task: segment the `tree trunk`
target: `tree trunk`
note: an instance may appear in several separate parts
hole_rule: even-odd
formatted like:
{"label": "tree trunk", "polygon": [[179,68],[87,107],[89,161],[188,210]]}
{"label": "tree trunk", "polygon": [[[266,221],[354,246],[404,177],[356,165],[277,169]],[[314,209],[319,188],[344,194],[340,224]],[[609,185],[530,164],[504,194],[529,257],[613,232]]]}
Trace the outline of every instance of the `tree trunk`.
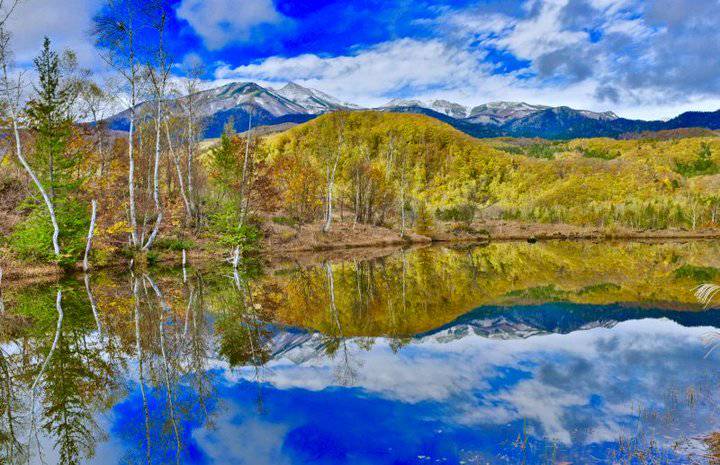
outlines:
{"label": "tree trunk", "polygon": [[162,293],[153,280],[148,276],[146,276],[158,299],[161,305],[162,313],[159,319],[159,337],[163,370],[162,370],[166,388],[166,399],[170,414],[170,418],[176,442],[176,463],[179,465],[180,461],[181,442],[175,412],[170,374],[170,368],[165,348],[165,338],[164,321],[172,311],[168,304],[165,301]]}
{"label": "tree trunk", "polygon": [[150,419],[149,406],[145,389],[143,370],[143,355],[141,339],[140,324],[140,308],[139,285],[139,279],[133,277],[134,314],[136,355],[138,362],[138,379],[143,405],[145,433],[146,462],[150,464],[151,451],[150,448]]}
{"label": "tree trunk", "polygon": [[326,202],[326,214],[325,223],[322,230],[325,234],[330,231],[332,220],[332,207],[333,195],[334,183],[336,171],[338,165],[340,153],[340,148],[339,148],[333,164],[332,169],[329,170],[328,174],[328,178]]}
{"label": "tree trunk", "polygon": [[92,244],[95,227],[97,210],[97,202],[94,198],[92,201],[92,208],[91,221],[88,233],[86,246],[83,263],[83,269],[86,273],[89,268],[89,256]]}
{"label": "tree trunk", "polygon": [[241,226],[244,224],[245,216],[247,212],[247,203],[245,198],[247,194],[246,190],[247,190],[246,186],[248,178],[249,155],[251,131],[252,129],[252,117],[250,114],[249,118],[248,131],[246,137],[246,144],[244,157],[241,183],[240,190],[240,200],[241,204],[240,209],[240,220]]}
{"label": "tree trunk", "polygon": [[187,162],[187,182],[188,198],[192,212],[197,214],[194,198],[194,189],[192,172],[194,153],[194,138],[195,138],[193,126],[193,116],[192,97],[190,97],[188,120],[188,144],[187,151],[188,149]]}
{"label": "tree trunk", "polygon": [[85,273],[84,275],[84,279],[86,291],[88,297],[96,324],[98,332],[98,337],[102,340],[102,328],[98,313],[97,306],[94,296],[91,290],[90,283],[90,278],[89,274]]}
{"label": "tree trunk", "polygon": [[60,232],[59,226],[57,220],[53,203],[34,172],[25,159],[22,152],[22,146],[16,116],[13,110],[11,111],[11,115],[17,156],[22,165],[35,184],[44,200],[50,216],[54,231],[53,234],[52,241],[54,252],[57,258],[59,258],[61,253],[58,240]]}
{"label": "tree trunk", "polygon": [[175,166],[178,179],[180,193],[184,204],[188,221],[190,221],[192,217],[192,208],[187,194],[179,160],[172,144],[169,127],[167,120],[165,122],[168,147],[173,162]]}
{"label": "tree trunk", "polygon": [[129,206],[132,246],[137,247],[138,245],[138,234],[134,184],[134,173],[135,169],[134,164],[134,121],[135,117],[134,110],[134,98],[133,100],[131,110],[128,144],[128,162],[129,160],[128,177]]}
{"label": "tree trunk", "polygon": [[160,157],[161,121],[161,115],[160,102],[158,99],[155,127],[155,152],[153,174],[153,198],[155,209],[156,219],[152,233],[143,247],[143,250],[149,250],[152,246],[158,234],[163,218],[162,207],[160,199],[159,174]]}
{"label": "tree trunk", "polygon": [[3,295],[2,286],[3,270],[1,266],[0,268],[0,315],[4,315],[5,311]]}
{"label": "tree trunk", "polygon": [[31,387],[30,400],[30,426],[28,444],[30,444],[32,436],[35,434],[36,427],[35,410],[35,400],[37,391],[37,387],[49,364],[57,347],[62,330],[62,326],[64,315],[62,307],[62,291],[58,289],[56,300],[56,309],[58,316],[55,333],[52,345],[42,365],[40,370],[35,378]]}

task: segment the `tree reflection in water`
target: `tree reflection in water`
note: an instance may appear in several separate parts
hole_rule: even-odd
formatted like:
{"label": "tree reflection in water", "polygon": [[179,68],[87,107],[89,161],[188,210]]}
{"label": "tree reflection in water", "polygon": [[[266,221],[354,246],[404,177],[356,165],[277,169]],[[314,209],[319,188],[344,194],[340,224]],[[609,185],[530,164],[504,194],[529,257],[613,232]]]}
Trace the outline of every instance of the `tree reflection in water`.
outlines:
{"label": "tree reflection in water", "polygon": [[[711,311],[696,324],[692,313],[673,312],[677,307],[692,308],[692,268],[715,267],[718,247],[629,245],[619,248],[574,244],[554,245],[498,244],[477,248],[415,250],[367,260],[359,259],[263,269],[252,264],[234,271],[186,269],[127,276],[101,274],[63,281],[58,287],[33,286],[4,292],[5,311],[0,313],[0,463],[86,463],[109,441],[126,445],[118,463],[192,463],[198,453],[197,430],[210,434],[232,406],[224,404],[228,391],[251,382],[258,414],[277,419],[277,370],[301,368],[306,364],[319,374],[328,365],[333,386],[356,389],[381,376],[371,357],[386,347],[397,357],[407,356],[424,337],[442,345],[466,337],[503,336],[523,337],[546,333],[567,333],[629,319],[668,316],[689,325],[719,325]],[[641,449],[640,434],[618,444],[618,461]],[[525,311],[530,305],[558,301],[578,304],[557,310],[553,306]],[[706,439],[707,450],[717,450],[718,439],[713,434]],[[522,443],[529,447],[538,439],[530,428]],[[652,273],[662,286],[647,287],[647,273]],[[612,305],[616,302],[637,303],[637,309]],[[117,426],[121,417],[137,420]],[[266,403],[268,392],[276,396],[273,403]]]}

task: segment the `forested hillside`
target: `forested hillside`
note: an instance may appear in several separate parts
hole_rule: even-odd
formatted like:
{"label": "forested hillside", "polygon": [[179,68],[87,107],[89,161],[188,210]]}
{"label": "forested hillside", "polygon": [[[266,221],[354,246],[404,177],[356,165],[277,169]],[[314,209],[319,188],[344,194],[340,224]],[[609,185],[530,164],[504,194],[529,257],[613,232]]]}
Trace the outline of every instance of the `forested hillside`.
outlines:
{"label": "forested hillside", "polygon": [[357,212],[358,221],[381,224],[387,222],[397,223],[404,213],[415,225],[436,220],[468,220],[482,218],[514,218],[528,221],[555,222],[605,227],[622,226],[641,229],[674,227],[691,229],[716,224],[719,201],[716,186],[720,180],[720,139],[713,137],[655,140],[577,139],[565,142],[509,138],[478,140],[465,135],[436,120],[418,115],[364,112],[332,114],[268,139],[268,164],[278,169],[275,179],[291,214],[304,222],[316,218],[321,207],[322,192],[327,186],[327,170],[337,161],[337,174],[332,187],[340,205]]}
{"label": "forested hillside", "polygon": [[[355,238],[378,237],[377,230],[390,231],[399,238],[435,237],[451,231],[481,236],[491,222],[562,224],[591,227],[604,231],[684,229],[691,232],[717,227],[720,202],[720,141],[712,132],[700,137],[625,140],[603,139],[578,139],[567,141],[503,138],[478,140],[425,115],[376,112],[338,111],[278,134],[235,134],[229,125],[219,142],[207,148],[187,135],[195,122],[182,113],[168,113],[159,128],[150,120],[138,124],[133,137],[136,230],[129,215],[127,136],[107,129],[69,124],[56,141],[34,126],[21,133],[31,166],[38,172],[39,182],[52,188],[62,254],[54,254],[52,242],[53,228],[44,202],[15,156],[6,156],[0,169],[3,261],[60,262],[70,266],[83,259],[94,200],[98,203],[97,219],[90,261],[100,266],[122,260],[156,260],[159,252],[201,251],[229,255],[234,263],[246,252],[260,249],[269,241],[279,249],[307,234],[331,247],[343,247],[346,236],[332,236],[336,230],[351,231]],[[48,143],[62,144],[57,152],[47,151]],[[56,154],[51,171],[47,154]]]}

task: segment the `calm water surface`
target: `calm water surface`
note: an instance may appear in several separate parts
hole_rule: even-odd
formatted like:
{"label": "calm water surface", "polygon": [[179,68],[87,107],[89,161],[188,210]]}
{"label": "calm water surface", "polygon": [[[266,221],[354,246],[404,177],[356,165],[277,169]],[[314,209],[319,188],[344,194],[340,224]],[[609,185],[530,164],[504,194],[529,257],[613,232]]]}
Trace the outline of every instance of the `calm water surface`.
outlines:
{"label": "calm water surface", "polygon": [[57,283],[5,287],[0,325],[0,463],[51,464],[651,464],[720,463],[720,350],[713,351],[714,334],[720,334],[720,310],[703,310],[693,301],[692,288],[701,282],[720,280],[720,242],[644,244],[628,243],[549,242],[540,244],[504,243],[473,247],[360,252],[352,259],[335,260],[321,256],[280,263],[249,264],[236,274],[222,266],[128,274],[98,273]]}

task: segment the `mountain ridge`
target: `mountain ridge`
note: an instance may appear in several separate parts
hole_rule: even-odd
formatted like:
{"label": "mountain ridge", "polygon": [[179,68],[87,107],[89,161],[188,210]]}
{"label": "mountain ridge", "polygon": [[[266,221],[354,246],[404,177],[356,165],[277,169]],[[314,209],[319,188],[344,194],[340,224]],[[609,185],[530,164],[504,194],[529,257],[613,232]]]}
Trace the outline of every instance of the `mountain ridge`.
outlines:
{"label": "mountain ridge", "polygon": [[[252,125],[269,126],[288,123],[303,123],[327,112],[366,110],[424,114],[442,121],[474,137],[523,137],[553,139],[604,137],[617,138],[626,134],[696,127],[714,130],[720,129],[720,110],[712,112],[689,111],[666,121],[649,121],[622,118],[610,111],[598,112],[561,106],[536,105],[523,102],[491,102],[471,107],[441,99],[425,102],[415,99],[394,99],[379,107],[366,108],[340,100],[321,91],[289,82],[278,90],[251,82],[233,82],[222,86],[201,91],[193,95],[199,117],[205,121],[204,137],[218,137],[231,117],[237,131],[242,132]],[[130,108],[106,119],[110,129],[127,130],[129,125]],[[135,106],[136,113],[140,119],[153,110],[148,101]],[[176,108],[188,100],[187,96],[169,100],[169,108]]]}

